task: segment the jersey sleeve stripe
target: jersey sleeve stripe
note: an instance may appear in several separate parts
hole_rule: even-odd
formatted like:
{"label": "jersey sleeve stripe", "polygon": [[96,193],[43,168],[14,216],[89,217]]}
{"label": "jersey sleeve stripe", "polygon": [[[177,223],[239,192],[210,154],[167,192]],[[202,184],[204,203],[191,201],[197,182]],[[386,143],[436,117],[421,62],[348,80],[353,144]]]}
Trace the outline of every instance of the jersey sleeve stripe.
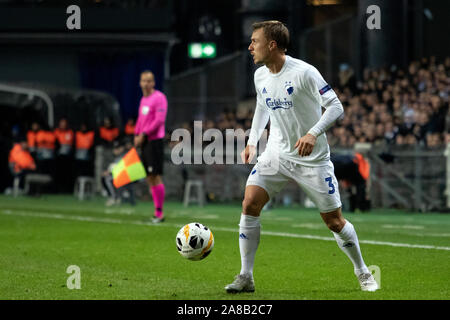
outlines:
{"label": "jersey sleeve stripe", "polygon": [[326,86],[319,90],[320,94],[322,95],[331,89],[331,86],[327,84]]}

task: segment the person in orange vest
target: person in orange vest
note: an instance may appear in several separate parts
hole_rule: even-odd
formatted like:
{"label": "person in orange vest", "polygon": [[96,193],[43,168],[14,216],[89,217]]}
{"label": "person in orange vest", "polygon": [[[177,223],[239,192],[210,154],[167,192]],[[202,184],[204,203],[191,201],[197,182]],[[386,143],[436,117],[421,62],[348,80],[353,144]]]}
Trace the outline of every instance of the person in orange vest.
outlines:
{"label": "person in orange vest", "polygon": [[15,143],[9,154],[9,160],[10,168],[14,174],[19,174],[25,170],[29,170],[33,171],[37,169],[36,168],[35,162],[30,153],[28,149],[28,145],[26,139],[19,139],[19,142]]}
{"label": "person in orange vest", "polygon": [[19,138],[17,142],[13,144],[13,148],[10,151],[8,159],[10,169],[13,176],[21,178],[19,185],[23,187],[24,177],[29,173],[36,170],[36,165],[34,160],[29,151],[27,141],[25,138]]}
{"label": "person in orange vest", "polygon": [[36,137],[37,133],[40,129],[40,126],[38,122],[33,122],[31,126],[31,128],[27,133],[27,139],[28,147],[29,151],[34,158],[36,155]]}
{"label": "person in orange vest", "polygon": [[62,118],[59,122],[58,128],[55,129],[54,132],[59,147],[58,150],[58,155],[68,156],[71,154],[73,146],[74,139],[74,135],[73,130],[69,128],[67,120],[68,119]]}
{"label": "person in orange vest", "polygon": [[106,117],[107,118],[104,118],[103,124],[99,129],[99,137],[100,143],[106,145],[110,147],[112,147],[113,141],[115,141],[119,136],[119,129],[113,125],[110,118]]}
{"label": "person in orange vest", "polygon": [[82,123],[79,130],[75,133],[75,159],[77,171],[77,176],[93,176],[93,162],[92,164],[93,154],[92,156],[93,151],[95,134],[93,130],[88,130],[87,124]]}
{"label": "person in orange vest", "polygon": [[337,179],[342,181],[342,186],[350,194],[349,203],[349,211],[354,212],[357,208],[361,211],[369,211],[371,206],[370,199],[367,191],[368,183],[370,176],[370,164],[367,158],[361,153],[356,152],[351,155],[341,155],[331,154],[330,159],[333,162],[334,166],[335,175]]}
{"label": "person in orange vest", "polygon": [[126,136],[133,136],[134,138],[135,126],[135,120],[133,118],[129,118],[125,126],[124,131],[124,132]]}
{"label": "person in orange vest", "polygon": [[58,127],[54,130],[54,134],[56,138],[57,145],[56,170],[55,181],[58,187],[57,190],[63,193],[70,193],[74,182],[73,167],[73,157],[72,155],[74,139],[74,135],[73,130],[69,128],[68,122],[66,118],[61,118],[59,121]]}
{"label": "person in orange vest", "polygon": [[39,173],[49,174],[52,178],[54,182],[54,160],[55,154],[56,138],[52,130],[46,125],[44,128],[38,131],[36,137],[36,150],[37,166]]}

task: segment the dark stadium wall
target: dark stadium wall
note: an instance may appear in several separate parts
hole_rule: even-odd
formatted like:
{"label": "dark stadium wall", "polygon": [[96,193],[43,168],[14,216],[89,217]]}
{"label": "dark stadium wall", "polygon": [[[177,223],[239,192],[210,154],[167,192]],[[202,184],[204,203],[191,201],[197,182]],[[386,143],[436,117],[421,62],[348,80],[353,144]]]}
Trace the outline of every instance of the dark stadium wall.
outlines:
{"label": "dark stadium wall", "polygon": [[[380,0],[358,0],[358,13],[360,33],[361,53],[361,65],[369,67],[380,67],[395,64],[400,67],[406,67],[410,61],[419,59],[423,57],[435,56],[439,59],[443,59],[450,54],[450,43],[447,39],[450,32],[450,25],[448,21],[448,13],[450,9],[450,1],[446,0],[400,0],[396,1]],[[379,5],[381,14],[381,30],[368,30],[366,22],[369,15],[366,11],[369,5]]]}
{"label": "dark stadium wall", "polygon": [[[82,15],[82,21],[81,28],[84,30],[105,32],[130,31],[154,31],[167,30],[171,25],[173,21],[173,0],[135,1],[77,1],[56,0],[54,1],[0,1],[0,30],[5,31],[29,31],[34,32],[38,30],[42,31],[57,32],[66,32],[66,20],[69,15],[65,12],[69,6],[75,4],[79,5]],[[124,2],[122,5],[117,2]],[[106,3],[110,2],[110,6]]]}
{"label": "dark stadium wall", "polygon": [[450,55],[450,43],[449,39],[450,29],[449,17],[450,7],[450,1],[446,0],[423,0],[422,9],[424,9],[417,13],[420,15],[423,21],[423,37],[424,41],[423,45],[424,51],[423,49],[424,56],[428,56],[435,55],[438,59],[442,59]]}
{"label": "dark stadium wall", "polygon": [[136,117],[140,99],[142,94],[139,85],[139,77],[142,70],[150,70],[155,74],[156,89],[163,90],[164,78],[164,57],[163,53],[151,51],[147,52],[129,50],[120,52],[104,49],[82,51],[78,48],[43,47],[33,46],[4,48],[0,52],[0,82],[22,82],[57,85],[63,87],[88,89],[104,91],[111,94],[119,101],[122,119],[124,123],[129,117]]}
{"label": "dark stadium wall", "polygon": [[0,51],[0,81],[7,82],[33,82],[57,84],[63,86],[80,87],[80,78],[76,53],[65,50],[55,50],[51,48],[30,47],[26,46],[24,47],[11,47],[13,48],[3,47]]}
{"label": "dark stadium wall", "polygon": [[448,22],[448,12],[450,12],[450,1],[446,0],[409,0],[409,16],[410,22],[408,36],[409,34],[410,49],[412,54],[411,59],[418,60],[424,57],[436,56],[437,59],[441,61],[450,54],[450,42],[446,40],[450,32],[450,25]]}
{"label": "dark stadium wall", "polygon": [[151,70],[154,74],[156,83],[155,88],[164,91],[163,85],[164,77],[164,57],[162,53],[149,52],[147,53],[121,53],[118,52],[109,54],[105,53],[100,54],[92,53],[80,55],[79,64],[80,68],[81,86],[86,89],[93,89],[107,92],[114,96],[120,103],[120,110],[123,123],[125,123],[129,117],[136,117],[142,92],[139,86],[140,73],[144,70]]}
{"label": "dark stadium wall", "polygon": [[[406,31],[407,25],[406,15],[404,15],[405,5],[408,1],[364,0],[360,0],[358,4],[358,13],[360,33],[360,37],[362,60],[362,66],[373,68],[377,68],[394,65],[393,64],[404,67],[407,62],[407,52],[408,48]],[[367,20],[370,15],[366,13],[367,9],[370,5],[375,5],[380,8],[381,24],[381,29],[373,29],[369,30],[367,26]]]}

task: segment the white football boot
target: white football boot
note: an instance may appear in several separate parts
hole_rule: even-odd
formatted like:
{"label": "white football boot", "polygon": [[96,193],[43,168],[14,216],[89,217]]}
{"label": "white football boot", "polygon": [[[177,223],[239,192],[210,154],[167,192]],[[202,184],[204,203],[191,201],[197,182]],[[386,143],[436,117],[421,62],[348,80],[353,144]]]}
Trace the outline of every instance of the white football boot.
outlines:
{"label": "white football boot", "polygon": [[359,275],[358,278],[360,285],[362,291],[368,291],[372,292],[378,290],[379,288],[378,284],[371,273],[363,273]]}
{"label": "white football boot", "polygon": [[154,216],[151,221],[151,223],[156,224],[157,224],[161,223],[165,221],[165,218],[163,218],[165,217],[161,218]]}
{"label": "white football boot", "polygon": [[254,292],[255,290],[254,281],[252,276],[248,274],[238,274],[233,282],[234,283],[229,284],[225,286],[225,290],[229,293],[250,292]]}

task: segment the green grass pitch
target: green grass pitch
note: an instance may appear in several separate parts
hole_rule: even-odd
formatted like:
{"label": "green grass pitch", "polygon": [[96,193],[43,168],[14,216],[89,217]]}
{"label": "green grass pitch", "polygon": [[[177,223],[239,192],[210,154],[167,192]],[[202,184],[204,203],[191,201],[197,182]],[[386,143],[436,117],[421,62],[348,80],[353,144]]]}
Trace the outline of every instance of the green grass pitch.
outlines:
{"label": "green grass pitch", "polygon": [[[337,245],[315,209],[277,208],[262,213],[262,233],[254,271],[256,292],[233,295],[225,293],[223,287],[231,281],[241,268],[238,241],[238,223],[241,210],[239,204],[222,205],[211,204],[201,208],[194,206],[185,209],[180,203],[168,202],[165,207],[166,223],[155,226],[143,222],[153,213],[153,203],[141,201],[135,208],[127,205],[110,208],[104,207],[104,200],[99,198],[80,202],[69,196],[54,196],[46,195],[38,198],[0,196],[0,299],[194,299],[295,299],[450,299],[450,216],[445,214],[415,214],[392,210],[375,210],[369,213],[344,213],[345,217],[354,224],[361,242],[361,248],[366,264],[379,266],[381,273],[381,290],[373,293],[360,291],[351,263]],[[183,259],[176,250],[175,237],[180,227],[189,222],[200,222],[211,228],[215,237],[215,248],[205,260],[195,262]],[[81,271],[81,290],[69,290],[65,284],[69,275],[66,271],[69,265],[78,265]]]}

